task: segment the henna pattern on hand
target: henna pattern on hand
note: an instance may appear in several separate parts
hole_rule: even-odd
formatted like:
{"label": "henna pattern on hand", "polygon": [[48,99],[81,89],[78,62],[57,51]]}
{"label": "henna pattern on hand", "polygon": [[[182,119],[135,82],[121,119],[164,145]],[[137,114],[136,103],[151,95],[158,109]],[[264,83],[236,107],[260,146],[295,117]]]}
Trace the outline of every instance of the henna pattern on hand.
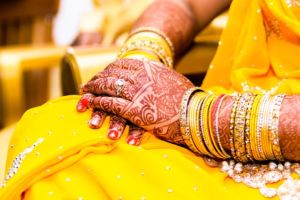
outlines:
{"label": "henna pattern on hand", "polygon": [[179,123],[179,112],[181,100],[184,93],[187,89],[193,86],[191,82],[182,75],[175,72],[156,62],[149,62],[144,65],[146,71],[149,79],[134,96],[133,99],[132,104],[128,105],[121,115],[133,122],[135,124],[153,132],[156,135],[168,141],[176,143],[183,144],[183,140],[180,132]]}
{"label": "henna pattern on hand", "polygon": [[[138,61],[131,59],[123,59],[113,63],[111,66],[119,65],[121,69],[127,68],[134,77],[133,80],[135,84],[130,84],[125,80],[128,87],[124,87],[122,96],[124,98],[108,97],[96,97],[94,100],[95,107],[105,111],[110,112],[123,117],[129,120],[134,124],[154,133],[157,136],[171,142],[180,144],[184,143],[180,132],[179,123],[179,113],[181,100],[184,93],[188,88],[193,87],[193,84],[186,78],[182,75],[166,67],[160,63],[151,61],[145,62]],[[110,84],[105,81],[96,81],[104,79],[100,78],[93,80],[94,87],[99,89],[99,93],[107,87],[114,87]],[[109,72],[115,73],[109,69],[112,67],[107,67],[108,72],[103,72],[110,77]],[[98,78],[103,75],[98,74]],[[106,84],[106,86],[100,84]]]}

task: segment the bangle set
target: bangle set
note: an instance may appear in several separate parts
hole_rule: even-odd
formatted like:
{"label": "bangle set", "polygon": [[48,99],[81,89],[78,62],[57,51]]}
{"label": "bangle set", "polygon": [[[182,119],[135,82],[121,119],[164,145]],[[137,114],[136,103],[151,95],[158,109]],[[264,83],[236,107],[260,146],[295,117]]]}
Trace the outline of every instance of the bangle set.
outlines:
{"label": "bangle set", "polygon": [[284,159],[281,152],[278,135],[279,119],[281,105],[284,98],[284,94],[274,95],[272,96],[268,94],[264,95],[256,95],[249,92],[232,96],[234,101],[231,110],[229,122],[229,133],[230,155],[224,148],[221,141],[221,137],[218,130],[223,127],[219,127],[219,115],[223,100],[229,95],[222,95],[218,96],[213,94],[207,94],[198,87],[187,90],[183,97],[180,114],[181,131],[186,144],[193,151],[198,154],[209,156],[213,158],[224,159],[232,158],[237,161],[243,163],[259,161],[272,160],[283,161]]}
{"label": "bangle set", "polygon": [[135,58],[140,59],[141,57],[147,59],[159,61],[171,68],[173,68],[174,59],[175,55],[175,50],[173,45],[170,40],[164,33],[159,30],[152,28],[144,27],[137,29],[131,33],[119,51],[118,58]]}

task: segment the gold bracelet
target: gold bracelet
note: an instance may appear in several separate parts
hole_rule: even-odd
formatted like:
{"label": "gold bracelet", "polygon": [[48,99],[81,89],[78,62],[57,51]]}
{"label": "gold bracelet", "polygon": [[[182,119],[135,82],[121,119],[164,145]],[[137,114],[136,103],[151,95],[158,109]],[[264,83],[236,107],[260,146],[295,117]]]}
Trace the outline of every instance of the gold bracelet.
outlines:
{"label": "gold bracelet", "polygon": [[270,96],[269,96],[266,102],[263,112],[262,129],[261,134],[262,148],[267,160],[275,160],[275,157],[272,150],[272,147],[269,134],[269,121],[271,114],[273,106],[272,106],[274,97]]}
{"label": "gold bracelet", "polygon": [[257,129],[256,136],[257,146],[259,154],[260,159],[258,160],[262,161],[267,160],[267,157],[264,151],[262,142],[264,142],[263,137],[262,137],[264,133],[262,132],[263,122],[264,113],[264,109],[267,105],[268,100],[269,96],[269,94],[265,94],[261,100],[258,113],[258,118]]}
{"label": "gold bracelet", "polygon": [[224,149],[221,142],[219,131],[219,115],[220,109],[224,99],[228,96],[225,95],[223,95],[218,98],[220,98],[218,103],[215,115],[215,133],[217,140],[218,147],[220,150],[222,154],[222,158],[226,159],[231,157]]}
{"label": "gold bracelet", "polygon": [[198,150],[199,153],[203,155],[210,155],[209,151],[207,149],[204,144],[202,139],[200,133],[199,121],[200,115],[199,111],[201,106],[203,103],[203,101],[207,95],[208,94],[206,94],[202,92],[197,92],[192,98],[190,103],[191,105],[191,107],[189,107],[188,114],[190,116],[188,120],[190,125],[191,133],[191,137],[192,141]]}
{"label": "gold bracelet", "polygon": [[184,140],[187,145],[191,150],[196,151],[197,151],[194,147],[194,146],[190,141],[191,137],[190,130],[188,125],[187,116],[189,102],[190,98],[193,94],[194,93],[198,91],[202,91],[203,90],[199,87],[195,87],[188,89],[184,94],[181,103],[180,116],[179,121],[180,119],[180,129]]}
{"label": "gold bracelet", "polygon": [[279,140],[278,134],[279,120],[281,106],[285,96],[284,94],[279,94],[274,97],[274,106],[272,112],[272,126],[270,136],[271,134],[271,143],[273,152],[276,159],[280,161],[284,161],[284,158],[281,152]]}
{"label": "gold bracelet", "polygon": [[231,112],[230,117],[230,148],[232,156],[235,160],[239,160],[238,159],[235,153],[234,138],[234,131],[235,117],[236,113],[239,100],[241,97],[240,93],[239,95],[238,93],[237,96],[234,96],[234,101]]}
{"label": "gold bracelet", "polygon": [[124,58],[128,58],[140,60],[145,61],[153,60],[154,61],[160,62],[160,61],[159,57],[152,52],[148,52],[144,50],[143,51],[139,49],[135,49],[135,50],[128,51],[121,57]]}
{"label": "gold bracelet", "polygon": [[138,50],[142,52],[151,52],[157,56],[165,65],[171,68],[173,67],[173,62],[172,53],[169,47],[161,36],[153,32],[149,32],[143,31],[145,32],[138,32],[132,35],[126,40],[124,44],[121,48],[118,55],[119,58],[123,58],[126,56],[127,52],[134,51]]}
{"label": "gold bracelet", "polygon": [[250,141],[251,151],[254,159],[256,160],[260,160],[259,152],[257,147],[258,147],[256,139],[257,124],[258,118],[259,105],[261,100],[263,96],[261,95],[257,95],[254,100],[252,107],[252,111],[250,115]]}
{"label": "gold bracelet", "polygon": [[203,138],[204,143],[206,147],[212,155],[209,156],[214,157],[220,158],[220,156],[214,146],[213,141],[209,132],[210,131],[209,122],[209,114],[210,108],[212,103],[215,98],[215,95],[208,95],[205,99],[201,107],[201,112],[200,110],[201,115],[200,120],[200,128]]}
{"label": "gold bracelet", "polygon": [[249,160],[246,154],[245,137],[245,131],[246,119],[247,107],[249,103],[249,99],[251,99],[252,95],[251,93],[244,93],[238,102],[234,125],[234,141],[235,153],[238,160],[239,161],[245,163],[249,161]]}
{"label": "gold bracelet", "polygon": [[254,102],[256,95],[254,95],[256,94],[252,95],[250,100],[249,101],[247,106],[246,117],[245,134],[245,138],[246,154],[247,158],[251,161],[254,161],[254,158],[252,154],[250,140],[250,124],[251,112]]}
{"label": "gold bracelet", "polygon": [[141,32],[153,32],[157,34],[165,40],[165,41],[168,45],[170,50],[171,50],[171,54],[173,59],[175,58],[175,49],[173,44],[169,38],[160,30],[152,27],[141,27],[136,29],[132,32],[129,34],[131,35]]}

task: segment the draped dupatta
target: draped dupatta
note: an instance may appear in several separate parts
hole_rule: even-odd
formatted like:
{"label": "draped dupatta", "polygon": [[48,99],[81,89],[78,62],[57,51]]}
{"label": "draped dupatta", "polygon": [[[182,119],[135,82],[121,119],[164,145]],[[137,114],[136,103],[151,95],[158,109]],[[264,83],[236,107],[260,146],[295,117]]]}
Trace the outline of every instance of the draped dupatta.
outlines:
{"label": "draped dupatta", "polygon": [[252,1],[242,0],[235,0],[232,4],[229,15],[229,20],[220,41],[220,45],[208,71],[207,75],[203,83],[203,88],[213,90],[218,93],[222,92],[245,91],[250,91],[258,93],[270,92],[273,93],[283,93],[292,94],[300,92],[300,64],[299,60],[300,50],[300,22],[297,13],[299,9],[297,1],[275,0],[256,0]]}

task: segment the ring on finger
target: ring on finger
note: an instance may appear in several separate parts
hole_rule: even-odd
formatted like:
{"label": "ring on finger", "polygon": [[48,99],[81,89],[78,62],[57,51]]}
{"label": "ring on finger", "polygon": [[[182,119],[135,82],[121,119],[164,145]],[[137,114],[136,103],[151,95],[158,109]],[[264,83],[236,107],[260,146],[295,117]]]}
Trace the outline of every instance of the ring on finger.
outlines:
{"label": "ring on finger", "polygon": [[114,86],[115,86],[116,91],[116,95],[119,96],[121,95],[123,89],[125,84],[125,80],[121,79],[117,79]]}

